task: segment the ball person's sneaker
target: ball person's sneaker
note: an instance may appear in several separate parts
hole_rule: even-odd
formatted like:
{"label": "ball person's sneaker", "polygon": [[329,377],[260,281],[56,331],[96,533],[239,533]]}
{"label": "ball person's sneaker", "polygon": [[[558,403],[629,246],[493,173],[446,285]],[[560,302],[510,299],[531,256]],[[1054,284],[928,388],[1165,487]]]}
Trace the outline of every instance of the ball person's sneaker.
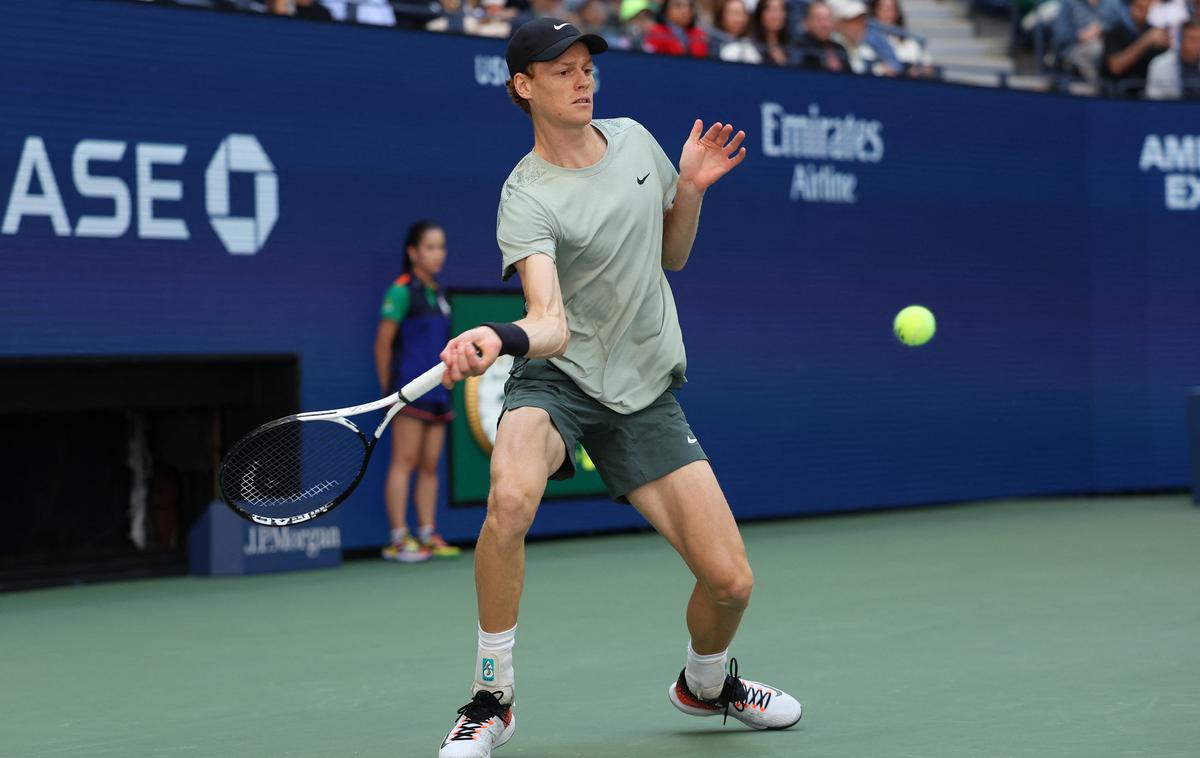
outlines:
{"label": "ball person's sneaker", "polygon": [[431,555],[435,558],[444,559],[458,557],[461,553],[461,548],[449,544],[439,535],[435,532],[427,539],[420,541],[421,546],[430,551]]}
{"label": "ball person's sneaker", "polygon": [[381,553],[384,560],[396,561],[404,563],[417,563],[427,561],[432,558],[432,553],[411,536],[406,536],[401,543],[390,545],[382,549]]}
{"label": "ball person's sneaker", "polygon": [[731,716],[754,729],[786,729],[796,724],[802,717],[802,705],[791,696],[774,687],[738,677],[737,659],[730,659],[729,673],[719,696],[713,700],[703,700],[689,690],[683,671],[669,690],[669,700],[682,712],[696,716],[724,715],[726,719]]}
{"label": "ball person's sneaker", "polygon": [[513,736],[516,727],[515,716],[511,707],[500,703],[499,697],[504,693],[482,690],[474,694],[473,700],[458,710],[459,716],[444,740],[438,754],[439,758],[490,758],[493,749],[505,744]]}

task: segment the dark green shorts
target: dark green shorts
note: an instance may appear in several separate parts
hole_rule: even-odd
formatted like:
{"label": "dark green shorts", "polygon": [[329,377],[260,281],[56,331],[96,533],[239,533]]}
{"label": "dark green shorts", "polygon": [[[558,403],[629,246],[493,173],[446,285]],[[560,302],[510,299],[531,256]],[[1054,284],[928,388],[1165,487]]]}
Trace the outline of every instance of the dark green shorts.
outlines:
{"label": "dark green shorts", "polygon": [[550,479],[569,479],[575,475],[574,451],[581,442],[614,500],[628,502],[625,496],[634,489],[695,461],[707,459],[673,393],[668,389],[648,407],[628,415],[618,413],[588,396],[563,372],[543,359],[526,360],[518,358],[505,388],[504,411],[531,406],[545,410],[565,443],[566,455],[562,465]]}

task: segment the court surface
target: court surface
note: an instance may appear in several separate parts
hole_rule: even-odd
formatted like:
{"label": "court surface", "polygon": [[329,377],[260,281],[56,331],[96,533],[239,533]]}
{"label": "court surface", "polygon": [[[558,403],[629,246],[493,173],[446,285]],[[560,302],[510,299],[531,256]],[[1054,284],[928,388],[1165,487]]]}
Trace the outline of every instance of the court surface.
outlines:
{"label": "court surface", "polygon": [[[1136,498],[1030,500],[746,525],[744,531],[758,586],[734,651],[743,674],[788,689],[805,703],[805,719],[790,732],[752,733],[738,724],[683,716],[668,704],[665,692],[680,670],[687,638],[681,617],[690,579],[668,545],[652,533],[531,544],[517,649],[518,733],[499,758],[604,758],[784,756],[866,758],[1200,756],[1200,513],[1184,495]],[[337,570],[236,579],[168,579],[0,595],[0,756],[382,756],[432,756],[467,692],[475,641],[471,559],[411,566],[357,560]]]}

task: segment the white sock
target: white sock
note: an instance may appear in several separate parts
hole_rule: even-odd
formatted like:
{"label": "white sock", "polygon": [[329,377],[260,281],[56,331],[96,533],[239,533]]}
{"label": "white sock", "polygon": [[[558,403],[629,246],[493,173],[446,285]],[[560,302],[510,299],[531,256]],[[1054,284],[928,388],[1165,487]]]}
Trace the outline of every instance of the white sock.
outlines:
{"label": "white sock", "polygon": [[515,642],[516,626],[504,632],[494,633],[485,632],[480,625],[478,633],[478,650],[475,669],[475,681],[472,687],[472,695],[482,690],[502,692],[501,703],[513,704],[515,695],[515,683],[512,653]]}
{"label": "white sock", "polygon": [[419,526],[417,533],[418,539],[423,542],[427,542],[435,532],[435,527],[431,525],[429,526]]}
{"label": "white sock", "polygon": [[400,545],[407,536],[408,532],[407,528],[391,529],[391,543],[394,545]]}
{"label": "white sock", "polygon": [[690,691],[702,699],[713,700],[719,696],[723,687],[726,675],[726,664],[727,650],[712,655],[701,655],[696,653],[689,640],[687,652],[687,661],[685,669],[685,680]]}

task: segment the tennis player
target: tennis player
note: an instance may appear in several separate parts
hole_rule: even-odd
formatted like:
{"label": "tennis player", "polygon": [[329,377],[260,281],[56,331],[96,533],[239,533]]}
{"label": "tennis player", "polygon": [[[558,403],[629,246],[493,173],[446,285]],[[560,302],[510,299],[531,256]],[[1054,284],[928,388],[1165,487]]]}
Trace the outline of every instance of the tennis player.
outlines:
{"label": "tennis player", "polygon": [[744,160],[743,133],[716,122],[706,130],[697,119],[684,146],[678,172],[647,130],[631,119],[593,120],[593,56],[608,49],[604,40],[557,18],[539,18],[519,28],[507,48],[510,97],[532,118],[534,149],[518,162],[502,189],[496,226],[504,279],[519,274],[528,315],[517,322],[485,324],[451,339],[442,353],[447,385],[484,372],[501,353],[515,356],[491,463],[491,489],[475,560],[479,625],[472,694],[441,745],[440,758],[482,758],[512,737],[516,727],[513,651],[524,576],[524,542],[548,480],[573,476],[572,450],[582,441],[614,499],[630,503],[675,547],[697,579],[685,613],[690,636],[684,669],[668,688],[668,699],[682,712],[697,716],[728,715],[758,730],[792,727],[801,717],[801,704],[777,688],[739,677],[735,659],[726,671],[727,651],[750,598],[753,578],[739,530],[712,470],[672,391],[684,384],[685,352],[673,297],[663,269],[680,270],[689,259],[705,190]]}

